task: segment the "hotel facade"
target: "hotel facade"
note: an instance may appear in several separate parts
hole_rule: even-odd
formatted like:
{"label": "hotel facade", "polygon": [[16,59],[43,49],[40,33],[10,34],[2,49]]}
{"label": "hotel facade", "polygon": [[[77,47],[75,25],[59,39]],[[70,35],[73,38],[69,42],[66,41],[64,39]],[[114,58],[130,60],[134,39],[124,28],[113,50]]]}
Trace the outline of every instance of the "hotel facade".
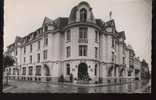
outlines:
{"label": "hotel facade", "polygon": [[5,54],[9,55],[14,59],[16,63],[12,66],[6,68],[5,71],[7,72],[10,79],[27,80],[34,81],[47,82],[54,82],[58,81],[60,77],[63,77],[65,82],[74,82],[87,81],[88,83],[101,82],[124,82],[131,81],[135,79],[135,68],[134,61],[135,55],[134,51],[131,46],[125,43],[126,37],[124,31],[118,32],[115,26],[115,20],[111,19],[105,22],[100,19],[95,18],[90,5],[86,2],[80,2],[79,4],[72,8],[71,12],[69,17],[60,17],[54,20],[52,20],[45,16],[42,26],[35,31],[29,34],[24,37],[17,36],[14,43],[8,46]]}

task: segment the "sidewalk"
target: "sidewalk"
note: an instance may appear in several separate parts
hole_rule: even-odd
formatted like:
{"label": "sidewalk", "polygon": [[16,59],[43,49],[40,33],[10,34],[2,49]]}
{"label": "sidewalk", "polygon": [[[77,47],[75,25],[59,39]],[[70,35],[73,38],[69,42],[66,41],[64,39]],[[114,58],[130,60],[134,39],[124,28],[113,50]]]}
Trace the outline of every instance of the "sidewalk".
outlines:
{"label": "sidewalk", "polygon": [[105,83],[91,84],[85,84],[71,83],[64,82],[62,83],[58,82],[56,83],[52,83],[52,84],[65,85],[71,86],[82,87],[94,87],[107,86],[120,85],[132,83],[137,81],[134,81],[132,82],[118,83]]}
{"label": "sidewalk", "polygon": [[135,93],[141,93],[147,88],[150,86],[151,88],[151,80],[147,85],[139,89],[135,90]]}

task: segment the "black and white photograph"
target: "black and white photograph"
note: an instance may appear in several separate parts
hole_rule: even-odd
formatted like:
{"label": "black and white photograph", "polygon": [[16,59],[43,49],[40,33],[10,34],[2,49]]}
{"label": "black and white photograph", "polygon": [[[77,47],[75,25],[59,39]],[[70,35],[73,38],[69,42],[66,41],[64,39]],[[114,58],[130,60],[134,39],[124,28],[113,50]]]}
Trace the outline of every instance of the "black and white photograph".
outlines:
{"label": "black and white photograph", "polygon": [[105,94],[110,93],[138,94],[147,93],[147,94],[151,93],[151,78],[152,66],[151,62],[152,48],[151,42],[152,34],[152,0],[4,0],[4,33],[3,37],[4,41],[3,54],[3,93],[63,93],[67,94],[94,93],[101,93]]}

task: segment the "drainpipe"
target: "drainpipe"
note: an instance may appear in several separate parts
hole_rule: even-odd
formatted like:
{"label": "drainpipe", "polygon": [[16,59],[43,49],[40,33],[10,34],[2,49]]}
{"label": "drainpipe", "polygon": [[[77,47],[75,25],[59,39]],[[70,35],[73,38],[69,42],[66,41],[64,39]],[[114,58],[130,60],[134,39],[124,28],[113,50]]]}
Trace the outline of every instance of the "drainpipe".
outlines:
{"label": "drainpipe", "polygon": [[101,65],[100,62],[100,31],[99,34],[98,38],[99,42],[99,51],[98,49],[99,53],[98,52],[99,56],[98,54],[99,64],[99,79],[98,79],[100,82],[100,77],[101,79],[100,74],[101,74],[100,69],[101,69],[100,66]]}

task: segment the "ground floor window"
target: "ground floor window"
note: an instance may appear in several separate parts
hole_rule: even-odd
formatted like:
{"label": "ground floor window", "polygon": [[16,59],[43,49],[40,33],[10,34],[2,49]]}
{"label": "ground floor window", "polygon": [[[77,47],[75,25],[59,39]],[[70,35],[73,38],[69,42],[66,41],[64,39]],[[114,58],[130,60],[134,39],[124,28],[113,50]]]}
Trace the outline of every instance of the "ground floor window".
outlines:
{"label": "ground floor window", "polygon": [[96,77],[97,73],[97,63],[95,66],[95,73],[94,73]]}
{"label": "ground floor window", "polygon": [[19,75],[19,69],[17,69],[17,75]]}
{"label": "ground floor window", "polygon": [[23,67],[23,71],[22,75],[26,75],[26,67]]}
{"label": "ground floor window", "polygon": [[9,68],[9,70],[8,74],[11,75],[11,68]]}
{"label": "ground floor window", "polygon": [[67,64],[66,73],[68,75],[70,75],[70,64]]}
{"label": "ground floor window", "polygon": [[36,66],[36,74],[37,76],[41,76],[41,66]]}
{"label": "ground floor window", "polygon": [[16,70],[17,69],[13,68],[13,75],[15,75]]}
{"label": "ground floor window", "polygon": [[29,68],[29,75],[32,75],[33,67],[31,65]]}

